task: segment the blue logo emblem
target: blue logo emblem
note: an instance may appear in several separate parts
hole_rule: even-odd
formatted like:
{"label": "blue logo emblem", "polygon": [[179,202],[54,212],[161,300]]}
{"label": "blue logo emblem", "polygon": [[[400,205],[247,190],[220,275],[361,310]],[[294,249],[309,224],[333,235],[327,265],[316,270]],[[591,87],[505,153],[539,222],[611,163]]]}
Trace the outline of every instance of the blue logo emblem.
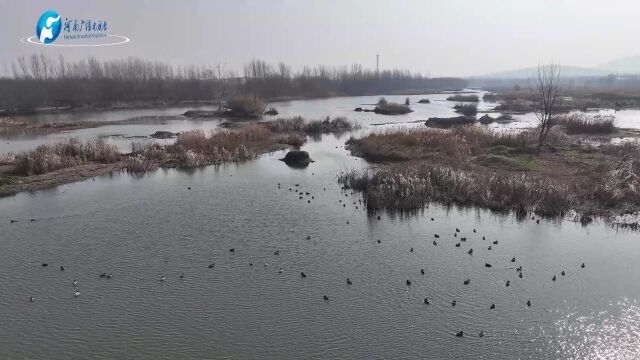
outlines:
{"label": "blue logo emblem", "polygon": [[62,24],[61,18],[59,14],[54,11],[50,10],[43,13],[39,19],[36,25],[36,34],[41,44],[48,44],[54,42],[61,32]]}

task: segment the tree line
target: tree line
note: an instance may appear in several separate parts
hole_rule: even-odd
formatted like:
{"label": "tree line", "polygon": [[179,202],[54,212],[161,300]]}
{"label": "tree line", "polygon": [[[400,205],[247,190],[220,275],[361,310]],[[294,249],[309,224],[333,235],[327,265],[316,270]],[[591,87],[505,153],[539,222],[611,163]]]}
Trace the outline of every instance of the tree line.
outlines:
{"label": "tree line", "polygon": [[201,101],[212,100],[221,102],[235,95],[253,95],[266,99],[274,99],[288,97],[323,97],[341,95],[381,94],[403,90],[449,90],[462,88],[467,85],[464,80],[456,78],[434,78],[399,69],[376,71],[365,69],[360,65],[339,68],[326,66],[306,67],[299,71],[293,71],[291,67],[283,63],[273,65],[261,60],[253,60],[246,64],[241,75],[227,69],[221,64],[202,66],[194,65],[176,66],[161,62],[132,57],[115,60],[99,60],[93,57],[76,61],[68,61],[62,56],[51,58],[42,53],[18,58],[10,65],[10,74],[0,79],[0,109],[10,112],[25,111],[44,106],[58,107],[88,105],[107,105],[119,102],[158,102]]}

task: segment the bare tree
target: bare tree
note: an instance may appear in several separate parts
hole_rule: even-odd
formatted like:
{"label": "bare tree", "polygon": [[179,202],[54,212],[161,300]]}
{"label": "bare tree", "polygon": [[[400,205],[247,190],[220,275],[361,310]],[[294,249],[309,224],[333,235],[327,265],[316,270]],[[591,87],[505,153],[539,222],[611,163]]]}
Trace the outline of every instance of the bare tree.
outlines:
{"label": "bare tree", "polygon": [[539,123],[538,146],[538,151],[544,145],[548,133],[551,126],[555,108],[561,76],[561,69],[559,65],[551,63],[547,65],[538,65],[537,74],[533,77],[529,77],[529,91],[535,107],[535,113]]}

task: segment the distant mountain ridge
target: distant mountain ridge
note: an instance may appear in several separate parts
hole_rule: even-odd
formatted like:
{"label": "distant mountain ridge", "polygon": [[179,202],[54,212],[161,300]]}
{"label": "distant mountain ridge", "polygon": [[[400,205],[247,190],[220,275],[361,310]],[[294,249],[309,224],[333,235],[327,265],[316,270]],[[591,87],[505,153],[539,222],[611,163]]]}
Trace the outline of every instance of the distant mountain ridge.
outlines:
{"label": "distant mountain ridge", "polygon": [[[612,71],[596,68],[589,68],[573,66],[561,65],[562,77],[579,77],[602,76],[608,76]],[[530,67],[519,69],[494,73],[475,77],[478,78],[508,79],[525,79],[537,74],[537,67]]]}
{"label": "distant mountain ridge", "polygon": [[619,74],[640,74],[640,55],[634,55],[615,59],[600,65],[596,68],[607,70],[614,73]]}
{"label": "distant mountain ridge", "polygon": [[[640,55],[633,55],[614,59],[605,63],[592,67],[582,67],[566,65],[561,65],[563,77],[600,77],[612,74],[621,75],[640,75]],[[485,75],[469,77],[479,79],[525,79],[537,73],[537,67],[529,67],[524,68],[487,74]]]}

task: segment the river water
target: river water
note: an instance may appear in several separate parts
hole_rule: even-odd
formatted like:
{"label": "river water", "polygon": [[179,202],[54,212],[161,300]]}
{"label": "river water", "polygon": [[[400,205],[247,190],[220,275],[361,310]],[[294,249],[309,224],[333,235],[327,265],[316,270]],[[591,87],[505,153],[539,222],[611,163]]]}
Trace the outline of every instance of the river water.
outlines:
{"label": "river water", "polygon": [[[303,358],[362,359],[383,358],[506,359],[528,358],[539,359],[634,359],[640,357],[640,287],[638,283],[640,245],[637,232],[617,230],[599,222],[585,227],[567,220],[530,220],[474,208],[446,207],[434,203],[418,214],[366,213],[357,194],[342,191],[335,178],[342,171],[372,166],[348,154],[343,146],[349,135],[324,135],[303,146],[315,161],[306,169],[291,169],[278,160],[284,153],[267,154],[247,163],[186,170],[168,169],[137,177],[117,173],[34,193],[21,193],[0,201],[0,358],[61,358],[84,359],[138,358]],[[427,95],[435,101],[407,116],[387,117],[350,111],[359,104],[374,103],[376,97],[348,98],[289,102],[276,105],[282,115],[301,115],[312,118],[347,114],[364,125],[362,132],[380,128],[379,123],[394,122],[408,126],[429,116],[452,116],[451,103],[437,100],[440,95]],[[183,129],[195,124],[214,129],[218,121],[189,122],[177,116],[183,109],[165,109],[161,116],[176,116],[176,120],[144,125],[124,125],[123,134],[148,134],[161,129]],[[99,118],[155,116],[153,109],[144,114],[87,114]],[[94,128],[85,136],[97,136],[116,129]],[[126,148],[126,137],[114,141]],[[113,273],[113,278],[100,278],[101,273]],[[521,265],[523,278],[514,270]],[[49,141],[40,137],[24,141]],[[66,136],[86,134],[82,130]],[[462,236],[468,239],[456,247]]]}

